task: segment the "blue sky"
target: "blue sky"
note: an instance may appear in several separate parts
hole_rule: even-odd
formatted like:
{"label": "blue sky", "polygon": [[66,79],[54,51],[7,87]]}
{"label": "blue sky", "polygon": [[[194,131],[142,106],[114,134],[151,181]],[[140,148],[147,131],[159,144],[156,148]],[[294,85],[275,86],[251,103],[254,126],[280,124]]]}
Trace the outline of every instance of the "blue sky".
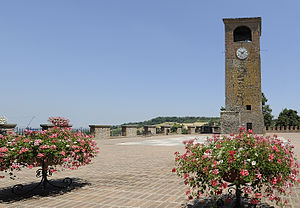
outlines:
{"label": "blue sky", "polygon": [[266,96],[275,116],[285,107],[294,109],[300,112],[299,80],[300,74],[300,38],[299,15],[300,3],[296,1],[247,1],[153,0],[149,1],[141,0],[88,0],[11,1],[0,1],[0,61],[1,83],[0,115],[5,115],[11,123],[16,123],[20,126],[26,126],[30,120],[34,116],[31,126],[38,127],[40,123],[45,123],[49,116],[61,116],[69,118],[75,127],[86,127],[90,124],[120,124],[125,122],[142,121],[158,116],[219,116],[220,107],[225,105],[224,27],[222,17],[262,17],[261,55],[262,61],[262,90]]}

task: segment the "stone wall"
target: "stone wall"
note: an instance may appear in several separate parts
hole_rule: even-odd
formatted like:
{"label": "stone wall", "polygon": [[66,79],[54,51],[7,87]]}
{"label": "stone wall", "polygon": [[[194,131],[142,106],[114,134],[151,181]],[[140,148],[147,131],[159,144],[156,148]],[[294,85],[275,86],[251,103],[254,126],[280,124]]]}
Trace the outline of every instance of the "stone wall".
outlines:
{"label": "stone wall", "polygon": [[162,134],[167,135],[171,132],[170,129],[172,128],[169,126],[161,126],[161,128]]}
{"label": "stone wall", "polygon": [[108,125],[89,125],[91,134],[96,138],[94,139],[109,139],[110,137],[110,127],[112,126]]}
{"label": "stone wall", "polygon": [[177,130],[177,134],[182,134],[182,127],[178,127]]}
{"label": "stone wall", "polygon": [[224,111],[222,112],[221,113],[221,133],[224,134],[230,134],[234,132],[237,132],[240,124],[240,114],[239,112],[229,111]]}
{"label": "stone wall", "polygon": [[188,134],[195,134],[195,126],[188,126]]}
{"label": "stone wall", "polygon": [[147,125],[149,126],[144,126],[145,135],[156,135],[156,126],[152,125]]}
{"label": "stone wall", "polygon": [[129,137],[136,137],[137,135],[137,126],[133,125],[125,125],[127,126],[122,126],[122,136]]}

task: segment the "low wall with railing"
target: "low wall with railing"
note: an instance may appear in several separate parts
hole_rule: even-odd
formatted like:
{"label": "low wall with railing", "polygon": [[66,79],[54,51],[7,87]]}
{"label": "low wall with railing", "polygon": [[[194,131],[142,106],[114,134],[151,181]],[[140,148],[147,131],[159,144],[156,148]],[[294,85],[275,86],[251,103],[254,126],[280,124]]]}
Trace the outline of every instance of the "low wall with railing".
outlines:
{"label": "low wall with railing", "polygon": [[274,133],[272,132],[277,133],[296,133],[300,132],[300,126],[276,126],[274,127],[265,127],[266,133]]}

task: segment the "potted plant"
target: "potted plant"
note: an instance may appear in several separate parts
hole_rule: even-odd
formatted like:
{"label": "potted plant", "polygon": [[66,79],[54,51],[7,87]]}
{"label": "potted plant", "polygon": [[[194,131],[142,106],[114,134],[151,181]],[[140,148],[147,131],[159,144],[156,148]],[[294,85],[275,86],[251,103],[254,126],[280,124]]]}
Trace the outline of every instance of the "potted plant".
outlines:
{"label": "potted plant", "polygon": [[30,168],[37,167],[41,167],[41,171],[42,181],[44,186],[48,183],[47,176],[58,170],[67,168],[73,170],[90,163],[92,158],[96,156],[99,151],[93,136],[87,135],[81,132],[72,132],[72,128],[65,127],[69,125],[66,119],[60,118],[48,118],[55,121],[59,120],[64,122],[53,122],[54,127],[47,130],[39,131],[26,131],[24,135],[17,135],[14,133],[10,133],[5,136],[0,135],[0,171],[6,170],[13,179],[15,169],[16,170],[20,170],[25,167]]}
{"label": "potted plant", "polygon": [[[248,133],[245,129],[240,128],[240,133],[229,136],[215,136],[212,138],[208,138],[206,142],[202,144],[196,142],[196,140],[184,141],[186,151],[183,155],[175,151],[175,161],[176,167],[172,169],[172,172],[176,172],[178,176],[183,177],[185,184],[191,186],[186,193],[190,199],[197,198],[204,196],[212,197],[216,199],[220,198],[226,189],[230,186],[235,186],[236,200],[236,207],[241,207],[240,197],[248,198],[251,204],[258,204],[264,196],[271,201],[276,201],[277,204],[284,205],[286,202],[282,200],[282,195],[290,193],[290,188],[300,181],[298,177],[299,172],[298,167],[299,167],[293,151],[294,146],[280,139],[275,134],[273,137],[267,136],[260,136],[254,135],[249,129]],[[226,202],[231,200],[227,197]]]}

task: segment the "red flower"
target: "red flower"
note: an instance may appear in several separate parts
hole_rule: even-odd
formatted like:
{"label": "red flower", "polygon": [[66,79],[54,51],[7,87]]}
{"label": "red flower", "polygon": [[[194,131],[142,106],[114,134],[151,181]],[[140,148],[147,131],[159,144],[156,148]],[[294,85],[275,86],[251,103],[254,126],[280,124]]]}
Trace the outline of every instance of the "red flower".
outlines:
{"label": "red flower", "polygon": [[176,169],[174,167],[172,170],[172,173],[176,172]]}
{"label": "red flower", "polygon": [[184,179],[185,179],[190,175],[186,173],[185,175],[184,173]]}
{"label": "red flower", "polygon": [[230,153],[233,158],[236,153],[236,151],[232,150],[230,150]]}
{"label": "red flower", "polygon": [[262,193],[255,193],[255,196],[258,198],[262,198]]}
{"label": "red flower", "polygon": [[259,203],[259,200],[254,198],[252,198],[250,202],[250,203],[254,205]]}
{"label": "red flower", "polygon": [[190,190],[189,188],[186,192],[186,195],[189,195],[190,194]]}
{"label": "red flower", "polygon": [[212,187],[213,186],[217,186],[217,182],[215,180],[211,180]]}

